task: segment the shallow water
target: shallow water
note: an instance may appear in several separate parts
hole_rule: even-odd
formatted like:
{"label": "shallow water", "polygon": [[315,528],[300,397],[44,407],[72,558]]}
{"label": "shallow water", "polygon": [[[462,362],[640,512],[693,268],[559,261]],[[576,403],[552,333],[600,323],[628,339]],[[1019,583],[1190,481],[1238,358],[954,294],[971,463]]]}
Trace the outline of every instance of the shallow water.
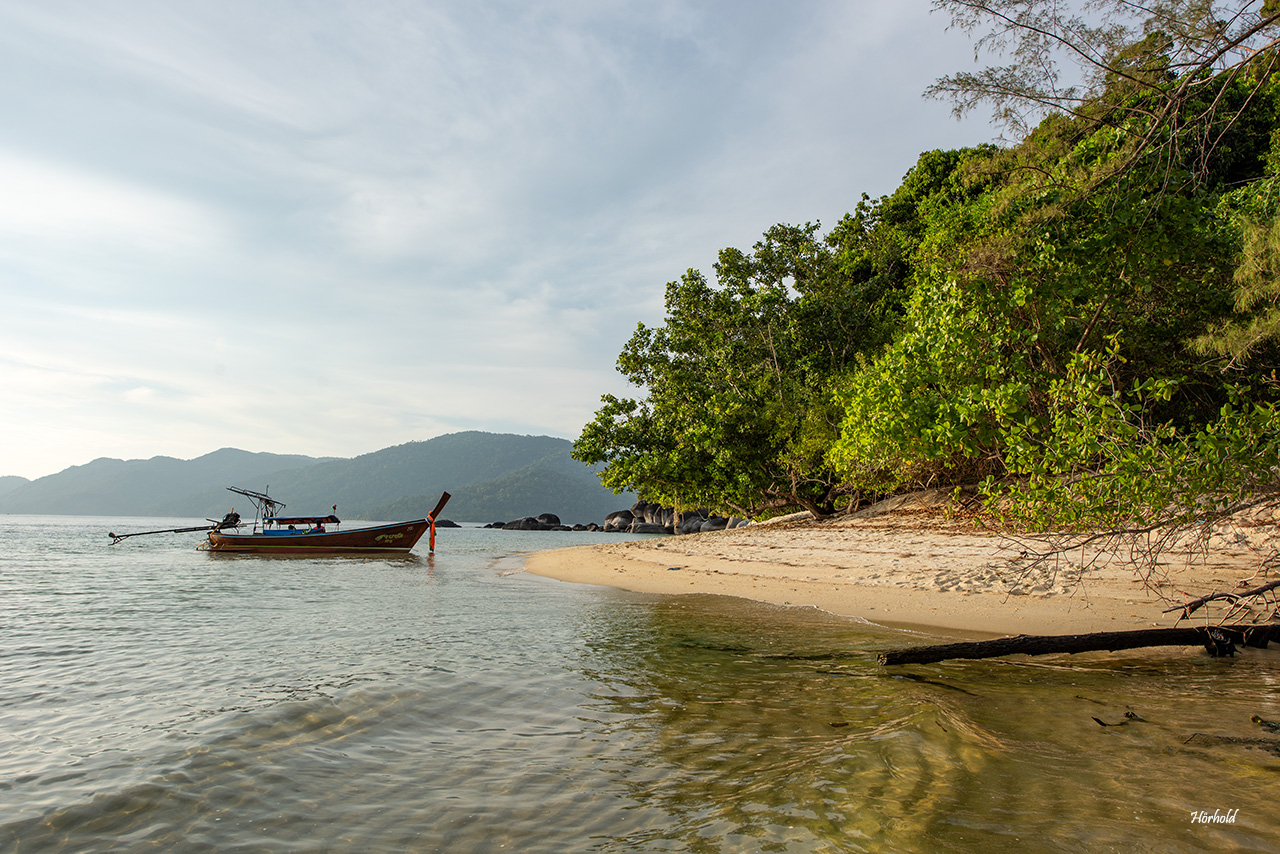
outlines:
{"label": "shallow water", "polygon": [[[554,582],[520,573],[512,554],[616,536],[441,529],[435,555],[370,559],[253,558],[196,552],[199,534],[138,538],[110,547],[105,532],[196,524],[188,520],[0,516],[0,850],[15,852],[196,851],[240,852],[565,851],[1280,851],[1278,734],[1265,733],[1249,716],[1280,720],[1280,653],[1251,651],[1221,662],[1181,649],[888,668],[874,665],[876,651],[921,639],[821,614],[716,597],[656,597]],[[1192,822],[1200,810],[1234,815],[1234,824]]]}

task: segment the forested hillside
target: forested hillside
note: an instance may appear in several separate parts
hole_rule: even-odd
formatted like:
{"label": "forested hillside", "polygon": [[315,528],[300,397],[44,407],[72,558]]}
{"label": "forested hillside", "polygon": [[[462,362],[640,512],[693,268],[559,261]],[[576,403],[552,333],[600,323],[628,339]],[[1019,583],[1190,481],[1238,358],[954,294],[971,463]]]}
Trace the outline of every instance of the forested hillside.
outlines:
{"label": "forested hillside", "polygon": [[608,513],[632,505],[634,496],[617,496],[600,485],[594,471],[570,458],[571,443],[562,438],[485,433],[471,430],[391,447],[349,459],[328,459],[253,453],[227,448],[189,461],[160,457],[144,460],[101,459],[29,482],[22,479],[0,495],[0,513],[99,515],[186,516],[219,518],[233,506],[242,511],[245,502],[225,490],[232,485],[269,493],[287,503],[290,513],[322,513],[336,503],[343,518],[390,520],[425,516],[446,490],[453,495],[446,514],[454,520],[486,522],[550,512],[572,522],[602,522]]}
{"label": "forested hillside", "polygon": [[[603,482],[676,507],[708,505],[746,515],[791,506],[826,514],[859,500],[922,487],[978,484],[1012,524],[1125,528],[1233,510],[1278,495],[1280,320],[1280,129],[1279,3],[1103,3],[1089,21],[1065,16],[1063,3],[1006,0],[992,3],[938,2],[973,37],[1010,48],[1011,64],[940,80],[933,93],[953,99],[959,111],[988,103],[1013,142],[922,154],[895,192],[876,200],[865,196],[835,227],[776,225],[749,251],[721,250],[712,281],[694,269],[666,286],[666,320],[660,327],[639,326],[619,357],[618,368],[640,391],[633,399],[609,396],[574,445],[578,460],[604,465]],[[1054,74],[1063,57],[1076,61],[1077,85]]]}
{"label": "forested hillside", "polygon": [[224,486],[255,482],[268,475],[321,462],[313,457],[248,452],[225,447],[190,461],[161,456],[145,460],[126,460],[103,458],[31,481],[25,481],[0,494],[0,513],[87,515],[213,515],[225,500]]}
{"label": "forested hillside", "polygon": [[0,496],[29,482],[26,478],[15,476],[0,476]]}
{"label": "forested hillside", "polygon": [[[399,445],[350,459],[333,460],[277,475],[271,482],[271,491],[300,508],[322,509],[337,502],[344,513],[372,519],[395,519],[424,514],[433,508],[443,490],[453,495],[448,512],[451,518],[485,522],[499,519],[504,508],[516,516],[559,511],[550,505],[572,509],[575,517],[587,513],[588,506],[596,511],[580,521],[593,521],[631,502],[602,489],[590,469],[572,460],[568,440],[545,436],[524,436],[467,431]],[[507,504],[472,503],[471,494],[495,483],[521,482],[531,504],[522,510],[510,509]]]}

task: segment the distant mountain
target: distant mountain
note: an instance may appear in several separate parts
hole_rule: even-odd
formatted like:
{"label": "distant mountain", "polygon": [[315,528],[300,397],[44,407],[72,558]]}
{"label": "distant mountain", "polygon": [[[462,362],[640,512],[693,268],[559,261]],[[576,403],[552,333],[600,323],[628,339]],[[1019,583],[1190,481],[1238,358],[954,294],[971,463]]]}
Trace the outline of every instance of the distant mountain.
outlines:
{"label": "distant mountain", "polygon": [[206,509],[216,510],[226,499],[211,505],[208,497],[218,484],[217,492],[227,495],[221,487],[248,481],[258,482],[267,475],[297,467],[315,465],[320,461],[312,457],[248,452],[225,448],[187,462],[164,456],[143,460],[124,460],[103,458],[19,485],[0,494],[0,512],[9,513],[84,515],[131,515],[150,516],[185,515],[204,516]]}
{"label": "distant mountain", "polygon": [[0,490],[0,513],[35,513],[93,515],[151,515],[219,518],[233,506],[243,514],[246,500],[226,492],[227,485],[265,491],[287,503],[289,513],[320,513],[337,504],[342,518],[386,520],[420,517],[433,508],[443,490],[454,496],[442,516],[461,521],[503,521],[549,511],[568,523],[602,521],[609,512],[632,505],[633,495],[616,496],[600,485],[593,471],[570,457],[571,443],[564,439],[471,431],[395,446],[347,460],[251,453],[227,448],[188,462],[167,457],[127,461],[104,459]]}
{"label": "distant mountain", "polygon": [[0,496],[1,496],[20,486],[31,482],[27,479],[19,476],[0,476]]}
{"label": "distant mountain", "polygon": [[272,493],[287,501],[291,512],[320,512],[337,503],[340,516],[386,521],[423,516],[435,506],[443,490],[453,496],[443,515],[453,520],[486,522],[551,512],[570,522],[602,521],[609,512],[629,506],[636,500],[631,495],[618,496],[601,486],[593,470],[572,459],[570,441],[546,436],[527,436],[469,431],[396,446],[350,459],[334,460],[278,474],[270,483]]}
{"label": "distant mountain", "polygon": [[[567,524],[594,522],[602,523],[609,512],[630,507],[636,501],[632,495],[618,496],[602,487],[593,471],[566,456],[562,459],[544,458],[533,464],[481,483],[465,485],[450,491],[452,496],[442,516],[455,520],[477,522],[509,521],[526,516],[553,513]],[[423,517],[432,509],[439,498],[439,493],[403,498],[369,511],[369,519],[392,520]]]}

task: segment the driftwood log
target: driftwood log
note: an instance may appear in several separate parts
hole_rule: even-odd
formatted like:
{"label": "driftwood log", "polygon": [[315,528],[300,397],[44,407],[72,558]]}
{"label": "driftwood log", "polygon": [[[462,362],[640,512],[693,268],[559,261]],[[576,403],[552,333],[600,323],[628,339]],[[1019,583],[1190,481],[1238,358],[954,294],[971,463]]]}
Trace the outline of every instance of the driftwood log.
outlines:
{"label": "driftwood log", "polygon": [[1270,641],[1280,642],[1280,623],[1257,625],[1205,626],[1144,629],[1140,630],[1052,636],[1021,635],[984,641],[955,643],[893,650],[882,653],[878,658],[880,665],[922,664],[957,659],[982,659],[1015,654],[1039,655],[1055,653],[1077,653],[1091,651],[1111,651],[1158,646],[1203,646],[1211,656],[1233,656],[1237,646],[1265,648]]}

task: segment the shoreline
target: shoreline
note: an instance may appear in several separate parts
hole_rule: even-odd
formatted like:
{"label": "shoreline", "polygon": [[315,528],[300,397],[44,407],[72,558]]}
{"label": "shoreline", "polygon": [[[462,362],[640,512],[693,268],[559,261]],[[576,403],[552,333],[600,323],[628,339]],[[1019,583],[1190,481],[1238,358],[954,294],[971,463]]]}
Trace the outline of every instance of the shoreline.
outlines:
{"label": "shoreline", "polygon": [[[936,512],[917,510],[830,521],[755,525],[733,530],[552,550],[527,555],[523,565],[528,572],[566,582],[611,586],[644,593],[725,595],[796,607],[815,607],[836,615],[893,628],[970,639],[1022,634],[1047,636],[1174,626],[1179,614],[1162,612],[1188,598],[1239,589],[1261,571],[1263,545],[1274,542],[1274,524],[1215,538],[1207,551],[1163,554],[1154,574],[1144,579],[1124,561],[1097,561],[1082,574],[1078,566],[1027,568],[1012,541]],[[1182,625],[1215,623],[1227,614],[1227,607],[1215,601]]]}

